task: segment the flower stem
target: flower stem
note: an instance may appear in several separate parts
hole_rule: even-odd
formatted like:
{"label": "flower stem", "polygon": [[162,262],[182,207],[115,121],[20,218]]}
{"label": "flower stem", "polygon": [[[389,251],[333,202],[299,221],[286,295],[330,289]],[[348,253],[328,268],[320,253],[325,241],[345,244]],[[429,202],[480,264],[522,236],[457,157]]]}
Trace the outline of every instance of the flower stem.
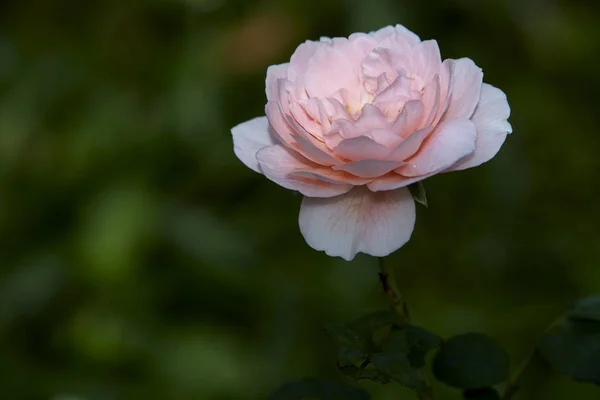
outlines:
{"label": "flower stem", "polygon": [[519,366],[513,375],[509,378],[508,384],[502,397],[502,400],[508,400],[512,399],[515,394],[520,390],[519,381],[521,377],[525,371],[529,366],[534,356],[536,351],[534,347],[526,358]]}
{"label": "flower stem", "polygon": [[393,267],[390,267],[385,264],[384,259],[380,256],[379,261],[380,272],[379,275],[384,294],[390,298],[393,308],[398,314],[402,316],[405,322],[409,323],[409,313],[407,305],[402,296],[397,284]]}
{"label": "flower stem", "polygon": [[[409,313],[407,305],[402,296],[396,281],[394,270],[394,268],[389,266],[384,262],[384,258],[379,257],[379,265],[380,269],[379,276],[384,294],[391,300],[392,306],[395,312],[401,316],[404,324],[408,324],[410,319]],[[416,389],[415,392],[419,400],[435,400],[432,387],[428,385],[423,389]]]}
{"label": "flower stem", "polygon": [[[515,394],[519,391],[520,387],[519,382],[524,373],[529,367],[536,356],[537,352],[537,344],[540,340],[538,339],[530,351],[528,355],[509,379],[508,384],[502,397],[500,398],[503,400],[509,400],[513,398]],[[558,323],[565,317],[564,312],[550,324],[544,331],[545,334],[547,332]]]}

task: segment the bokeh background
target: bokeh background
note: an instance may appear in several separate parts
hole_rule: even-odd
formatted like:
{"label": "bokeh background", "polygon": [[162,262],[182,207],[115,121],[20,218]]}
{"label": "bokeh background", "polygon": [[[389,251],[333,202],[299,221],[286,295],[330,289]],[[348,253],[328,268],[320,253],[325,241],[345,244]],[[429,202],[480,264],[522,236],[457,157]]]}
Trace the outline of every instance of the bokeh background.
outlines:
{"label": "bokeh background", "polygon": [[[506,346],[517,365],[541,332],[571,299],[600,292],[600,217],[598,176],[600,172],[600,3],[569,0],[285,0],[179,0],[145,1],[8,0],[0,3],[0,398],[10,400],[262,399],[285,382],[305,377],[345,380],[335,369],[335,348],[321,327],[324,322],[344,322],[386,306],[378,285],[376,260],[363,255],[348,263],[313,250],[304,243],[296,222],[301,198],[245,168],[233,154],[230,127],[265,112],[264,78],[267,66],[286,61],[300,41],[372,30],[401,22],[425,39],[437,38],[444,58],[471,57],[484,71],[486,81],[505,90],[511,105],[514,131],[495,160],[473,170],[436,176],[426,181],[430,208],[419,207],[413,239],[387,261],[398,268],[398,277],[417,323],[445,336],[471,330],[488,332]],[[576,383],[545,370],[518,399],[599,399],[600,388]],[[411,399],[415,395],[399,386],[359,382],[376,400]],[[459,393],[436,383],[439,399],[459,399]]]}

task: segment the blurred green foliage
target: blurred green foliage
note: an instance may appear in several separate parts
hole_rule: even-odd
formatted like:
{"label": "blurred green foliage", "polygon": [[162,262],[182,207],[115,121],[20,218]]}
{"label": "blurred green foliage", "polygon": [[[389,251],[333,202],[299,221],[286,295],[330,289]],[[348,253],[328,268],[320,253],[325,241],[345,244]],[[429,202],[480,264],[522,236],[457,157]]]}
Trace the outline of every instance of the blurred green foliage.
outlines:
{"label": "blurred green foliage", "polygon": [[[264,78],[267,66],[287,61],[296,45],[307,38],[341,36],[401,22],[425,39],[437,38],[444,58],[471,57],[484,71],[486,81],[505,90],[511,105],[514,131],[495,160],[476,169],[427,179],[428,209],[419,206],[414,238],[391,257],[415,322],[445,337],[467,331],[484,331],[500,341],[517,364],[568,300],[600,291],[600,184],[600,134],[600,47],[600,4],[581,0],[429,0],[287,0],[147,0],[7,0],[0,3],[0,398],[9,400],[66,399],[99,400],[136,399],[263,399],[283,383],[306,377],[343,381],[336,367],[336,351],[323,328],[323,322],[344,322],[386,306],[378,288],[376,260],[362,255],[349,264],[312,250],[304,243],[296,223],[300,198],[244,167],[233,155],[230,127],[265,112]],[[516,399],[598,399],[599,388],[574,382],[542,367]],[[412,398],[413,393],[397,384],[360,383],[376,400]],[[436,384],[438,399],[460,399],[458,391]]]}

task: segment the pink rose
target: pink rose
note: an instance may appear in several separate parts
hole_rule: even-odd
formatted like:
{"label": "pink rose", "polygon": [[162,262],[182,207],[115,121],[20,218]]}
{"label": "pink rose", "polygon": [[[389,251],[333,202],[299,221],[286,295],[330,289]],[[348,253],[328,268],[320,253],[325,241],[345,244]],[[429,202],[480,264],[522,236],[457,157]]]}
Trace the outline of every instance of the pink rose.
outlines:
{"label": "pink rose", "polygon": [[496,154],[512,129],[508,119],[510,111],[505,94],[501,90],[482,82],[483,72],[468,58],[442,60],[436,40],[424,41],[401,25],[386,27],[376,32],[352,34],[349,38],[321,38],[319,42],[307,41],[298,47],[288,63],[268,67],[266,81],[266,117],[258,117],[232,128],[235,155],[247,166],[285,188],[298,191],[304,195],[299,216],[300,229],[307,243],[315,249],[350,260],[359,252],[377,256],[385,256],[401,247],[411,236],[415,220],[415,203],[406,186],[439,173],[470,168],[486,162]]}

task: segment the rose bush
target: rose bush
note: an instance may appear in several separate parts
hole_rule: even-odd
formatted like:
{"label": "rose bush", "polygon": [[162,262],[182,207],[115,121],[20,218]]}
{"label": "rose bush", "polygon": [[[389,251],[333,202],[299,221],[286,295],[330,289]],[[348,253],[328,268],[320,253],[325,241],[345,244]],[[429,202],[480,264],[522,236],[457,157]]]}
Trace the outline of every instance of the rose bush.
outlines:
{"label": "rose bush", "polygon": [[439,173],[474,167],[491,159],[498,151],[512,128],[508,121],[510,110],[505,94],[497,88],[482,82],[483,72],[468,58],[442,60],[436,40],[421,41],[419,37],[399,24],[366,34],[357,33],[345,38],[325,38],[300,44],[288,63],[268,67],[266,81],[266,117],[258,117],[232,128],[235,154],[245,165],[280,185],[304,194],[298,222],[302,233],[310,247],[350,260],[359,252],[381,257],[393,252],[409,240],[415,223],[415,204],[406,186]]}

